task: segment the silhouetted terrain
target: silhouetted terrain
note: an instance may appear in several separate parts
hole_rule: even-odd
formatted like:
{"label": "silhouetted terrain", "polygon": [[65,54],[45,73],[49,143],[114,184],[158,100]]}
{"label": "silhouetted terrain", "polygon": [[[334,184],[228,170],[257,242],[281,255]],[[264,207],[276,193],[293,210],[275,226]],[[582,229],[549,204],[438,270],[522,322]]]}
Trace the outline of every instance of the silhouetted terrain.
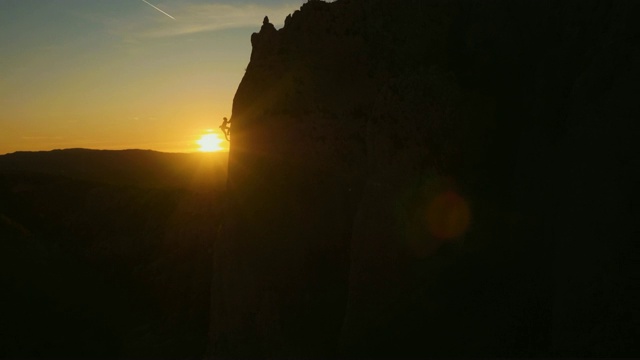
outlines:
{"label": "silhouetted terrain", "polygon": [[640,73],[640,1],[511,1],[337,0],[331,3],[309,1],[277,30],[266,19],[260,31],[251,36],[253,49],[247,70],[234,98],[227,201],[221,233],[214,246],[214,261],[210,343],[211,356],[640,356],[640,249],[638,245],[640,164],[638,156]]}
{"label": "silhouetted terrain", "polygon": [[3,292],[0,303],[0,357],[134,357],[138,356],[202,358],[207,340],[210,289],[211,249],[216,234],[222,203],[222,189],[217,185],[225,182],[225,174],[216,172],[222,167],[223,157],[217,154],[167,154],[144,151],[93,151],[77,149],[34,153],[18,153],[0,156],[0,284]]}
{"label": "silhouetted terrain", "polygon": [[26,172],[66,176],[70,178],[101,182],[119,185],[129,185],[158,188],[177,188],[197,190],[208,189],[223,189],[226,184],[227,161],[228,155],[224,153],[164,153],[147,150],[109,150],[66,149],[60,150],[33,152],[17,152],[0,156],[0,171],[6,173]]}

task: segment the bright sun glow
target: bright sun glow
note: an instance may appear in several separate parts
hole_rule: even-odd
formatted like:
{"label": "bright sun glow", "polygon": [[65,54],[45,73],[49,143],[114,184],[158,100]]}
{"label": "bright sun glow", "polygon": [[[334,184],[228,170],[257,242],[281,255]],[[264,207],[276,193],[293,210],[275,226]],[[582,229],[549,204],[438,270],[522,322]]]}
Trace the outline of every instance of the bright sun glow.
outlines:
{"label": "bright sun glow", "polygon": [[216,134],[211,133],[203,135],[199,140],[195,141],[200,146],[199,151],[204,152],[214,152],[223,150],[220,144],[224,141]]}

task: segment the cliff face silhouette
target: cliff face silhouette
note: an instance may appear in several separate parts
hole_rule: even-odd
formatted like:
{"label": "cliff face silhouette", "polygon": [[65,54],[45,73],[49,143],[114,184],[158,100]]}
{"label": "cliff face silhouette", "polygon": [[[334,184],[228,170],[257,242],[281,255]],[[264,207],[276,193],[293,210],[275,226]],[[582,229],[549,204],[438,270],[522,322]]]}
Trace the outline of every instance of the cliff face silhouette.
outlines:
{"label": "cliff face silhouette", "polygon": [[286,19],[284,28],[277,30],[267,21],[251,38],[253,53],[233,103],[233,133],[229,162],[227,209],[214,252],[210,353],[215,356],[378,355],[447,356],[637,356],[638,278],[639,244],[630,240],[638,233],[638,147],[633,139],[638,129],[638,66],[639,2],[629,1],[441,1],[339,0],[332,3],[311,0]]}

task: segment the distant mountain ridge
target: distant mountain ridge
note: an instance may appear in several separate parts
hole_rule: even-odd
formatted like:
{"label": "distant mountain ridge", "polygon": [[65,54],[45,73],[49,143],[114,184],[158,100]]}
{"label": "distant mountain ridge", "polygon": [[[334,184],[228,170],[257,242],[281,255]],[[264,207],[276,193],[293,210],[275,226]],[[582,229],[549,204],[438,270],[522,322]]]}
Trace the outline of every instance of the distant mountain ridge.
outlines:
{"label": "distant mountain ridge", "polygon": [[164,153],[155,151],[134,149],[126,150],[96,150],[76,148],[59,150],[28,152],[21,151],[0,156],[0,173],[30,173],[56,175],[77,179],[121,185],[161,188],[205,189],[209,188],[220,189],[224,187],[226,181],[227,161],[227,153]]}
{"label": "distant mountain ridge", "polygon": [[75,357],[99,356],[112,358],[129,357],[174,357],[201,358],[206,345],[211,245],[216,235],[224,194],[213,182],[221,183],[219,156],[192,154],[166,154],[141,150],[117,151],[64,150],[48,152],[11,154],[0,157],[0,283],[4,294],[0,314],[0,358]]}

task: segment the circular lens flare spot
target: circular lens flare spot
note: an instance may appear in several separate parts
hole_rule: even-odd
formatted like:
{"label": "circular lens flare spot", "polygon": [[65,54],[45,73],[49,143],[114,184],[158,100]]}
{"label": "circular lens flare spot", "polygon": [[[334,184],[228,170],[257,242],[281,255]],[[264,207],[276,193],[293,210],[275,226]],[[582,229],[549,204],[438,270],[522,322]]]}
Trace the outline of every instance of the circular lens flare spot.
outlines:
{"label": "circular lens flare spot", "polygon": [[430,232],[434,237],[442,239],[451,239],[456,238],[464,234],[468,227],[470,222],[470,210],[468,205],[462,197],[453,191],[446,191],[439,194],[432,200],[427,209],[427,225]]}

